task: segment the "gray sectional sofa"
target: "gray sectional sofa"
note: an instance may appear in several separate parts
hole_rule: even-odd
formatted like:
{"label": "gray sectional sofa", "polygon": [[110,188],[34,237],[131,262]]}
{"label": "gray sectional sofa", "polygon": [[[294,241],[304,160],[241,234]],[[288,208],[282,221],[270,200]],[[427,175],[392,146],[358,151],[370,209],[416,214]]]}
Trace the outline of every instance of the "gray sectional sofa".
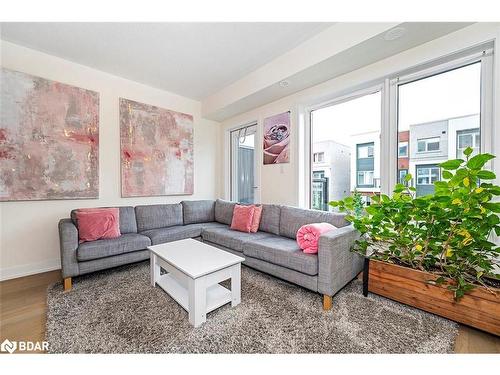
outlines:
{"label": "gray sectional sofa", "polygon": [[[195,238],[224,250],[244,257],[246,265],[324,295],[324,308],[330,308],[333,296],[359,273],[363,266],[362,258],[348,249],[358,237],[358,233],[344,218],[344,214],[302,209],[294,207],[264,204],[258,233],[247,233],[231,230],[230,226],[235,202],[203,200],[200,201],[183,201],[177,204],[146,205],[133,207],[120,207],[120,230],[122,234],[120,238],[100,240],[79,244],[75,210],[71,212],[71,218],[62,219],[59,223],[60,246],[62,262],[62,273],[66,290],[71,289],[71,278],[95,271],[144,260],[149,258],[148,246],[188,238]],[[320,237],[318,254],[305,254],[299,248],[296,242],[296,233],[302,225],[316,222],[328,222],[339,228]]]}

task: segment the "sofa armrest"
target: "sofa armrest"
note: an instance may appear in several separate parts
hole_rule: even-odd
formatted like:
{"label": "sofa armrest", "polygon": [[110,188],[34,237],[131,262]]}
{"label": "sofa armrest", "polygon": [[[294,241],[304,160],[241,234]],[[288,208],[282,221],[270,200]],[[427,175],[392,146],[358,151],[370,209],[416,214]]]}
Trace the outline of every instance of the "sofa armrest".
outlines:
{"label": "sofa armrest", "polygon": [[351,247],[359,237],[359,232],[351,225],[349,225],[326,233],[321,236],[319,240],[318,257],[319,266],[318,281],[318,291],[325,295],[332,296],[335,294],[359,274],[363,267],[363,257],[356,253],[350,251]]}
{"label": "sofa armrest", "polygon": [[60,250],[62,270],[62,274],[63,278],[73,277],[79,275],[79,269],[76,251],[78,247],[78,232],[77,228],[70,219],[63,219],[59,221],[58,229],[59,227]]}

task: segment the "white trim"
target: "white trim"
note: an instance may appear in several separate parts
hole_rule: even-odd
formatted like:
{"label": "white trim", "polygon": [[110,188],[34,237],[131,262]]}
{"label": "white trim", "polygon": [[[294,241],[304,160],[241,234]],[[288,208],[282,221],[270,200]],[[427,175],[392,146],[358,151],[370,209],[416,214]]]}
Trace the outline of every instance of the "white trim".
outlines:
{"label": "white trim", "polygon": [[404,72],[396,75],[395,77],[391,79],[391,83],[401,85],[442,73],[471,64],[481,61],[485,57],[493,55],[493,48],[484,48],[484,50],[480,52],[472,52],[468,55],[463,57],[457,57],[449,56],[439,60],[448,60],[444,62],[440,62],[436,61],[434,65],[415,71],[419,67],[417,66],[409,70],[414,72],[406,74]]}
{"label": "white trim", "polygon": [[60,259],[52,259],[44,261],[35,263],[27,264],[4,268],[0,269],[0,281],[8,280],[26,276],[57,270],[61,269]]}

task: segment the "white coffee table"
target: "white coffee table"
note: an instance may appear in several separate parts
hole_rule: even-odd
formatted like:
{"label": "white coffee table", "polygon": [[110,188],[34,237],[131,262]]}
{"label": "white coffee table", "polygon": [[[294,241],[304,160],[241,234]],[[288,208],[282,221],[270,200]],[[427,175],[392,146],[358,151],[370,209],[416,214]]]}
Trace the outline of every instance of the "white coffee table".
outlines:
{"label": "white coffee table", "polygon": [[[206,321],[206,314],[230,302],[233,307],[241,302],[241,263],[245,259],[240,257],[193,239],[186,239],[157,245],[149,246],[151,267],[151,282],[152,286],[158,285],[183,307],[189,313],[189,321],[193,326],[197,327]],[[231,278],[231,291],[218,284],[220,282]],[[160,267],[168,273],[160,275]]]}

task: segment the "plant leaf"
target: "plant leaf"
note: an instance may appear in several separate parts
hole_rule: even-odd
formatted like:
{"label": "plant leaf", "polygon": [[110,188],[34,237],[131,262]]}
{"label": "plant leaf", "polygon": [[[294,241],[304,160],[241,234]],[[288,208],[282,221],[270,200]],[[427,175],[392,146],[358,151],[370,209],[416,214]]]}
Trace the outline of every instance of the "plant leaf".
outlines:
{"label": "plant leaf", "polygon": [[498,213],[500,213],[500,203],[482,203],[482,206],[488,209],[493,212]]}
{"label": "plant leaf", "polygon": [[496,174],[490,171],[486,170],[481,170],[477,173],[477,177],[484,180],[492,180],[496,178]]}
{"label": "plant leaf", "polygon": [[468,147],[463,151],[464,155],[468,156],[472,154],[473,150],[471,147]]}
{"label": "plant leaf", "polygon": [[450,172],[446,170],[445,169],[442,173],[442,177],[445,179],[451,179],[453,176],[454,175]]}
{"label": "plant leaf", "polygon": [[470,159],[467,163],[467,166],[471,169],[478,170],[482,168],[488,161],[494,158],[495,158],[495,156],[487,153],[483,154],[480,154],[476,155]]}
{"label": "plant leaf", "polygon": [[449,160],[439,164],[440,167],[446,170],[455,170],[459,168],[460,166],[464,161],[465,160],[459,159],[452,159],[454,160]]}

